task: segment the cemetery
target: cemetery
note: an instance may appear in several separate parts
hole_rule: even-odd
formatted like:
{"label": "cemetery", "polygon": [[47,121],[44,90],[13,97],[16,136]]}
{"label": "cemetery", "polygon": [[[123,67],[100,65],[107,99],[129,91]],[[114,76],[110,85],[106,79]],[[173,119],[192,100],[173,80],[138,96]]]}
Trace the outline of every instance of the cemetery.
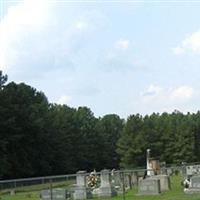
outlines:
{"label": "cemetery", "polygon": [[200,72],[200,22],[200,0],[60,0],[0,0],[0,200],[200,200]]}
{"label": "cemetery", "polygon": [[35,186],[29,187],[29,190],[24,189],[28,186],[22,187],[21,192],[19,188],[3,190],[0,191],[1,193],[0,199],[3,200],[55,200],[67,200],[102,199],[111,199],[116,200],[120,199],[125,200],[138,200],[142,199],[149,200],[153,199],[168,200],[176,200],[189,199],[200,200],[200,165],[183,165],[176,168],[166,168],[166,166],[161,167],[158,161],[150,157],[150,150],[147,148],[146,165],[146,169],[130,170],[111,170],[105,169],[97,173],[94,169],[90,174],[83,170],[79,171],[73,176],[71,176],[71,180],[61,182],[60,185],[53,181],[43,184],[44,188]]}

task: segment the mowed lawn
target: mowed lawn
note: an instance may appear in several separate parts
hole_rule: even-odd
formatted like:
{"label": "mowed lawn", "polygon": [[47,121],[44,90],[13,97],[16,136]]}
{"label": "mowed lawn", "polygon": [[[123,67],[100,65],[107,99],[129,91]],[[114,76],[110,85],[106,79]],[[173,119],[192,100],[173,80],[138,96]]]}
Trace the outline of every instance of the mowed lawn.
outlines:
{"label": "mowed lawn", "polygon": [[[172,177],[171,178],[171,187],[172,189],[170,191],[163,193],[159,195],[143,196],[138,196],[137,193],[137,188],[132,189],[125,193],[125,197],[124,195],[125,200],[200,200],[200,194],[187,195],[183,193],[183,188],[180,183],[182,181],[181,180],[180,176],[174,176]],[[39,192],[31,192],[27,193],[17,193],[17,194],[12,196],[8,195],[2,195],[0,199],[3,200],[39,200]],[[119,195],[119,196],[111,198],[105,198],[105,200],[123,200],[123,195]],[[101,199],[99,198],[93,198],[96,199]]]}

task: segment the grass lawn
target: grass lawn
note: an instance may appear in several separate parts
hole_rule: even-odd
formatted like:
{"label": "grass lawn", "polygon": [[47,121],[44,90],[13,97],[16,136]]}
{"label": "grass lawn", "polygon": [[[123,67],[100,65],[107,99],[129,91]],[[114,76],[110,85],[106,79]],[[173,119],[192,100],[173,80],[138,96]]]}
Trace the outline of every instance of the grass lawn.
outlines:
{"label": "grass lawn", "polygon": [[[137,189],[135,188],[131,190],[128,191],[125,195],[125,200],[200,200],[200,194],[186,195],[183,191],[183,187],[180,185],[181,179],[179,176],[174,176],[172,177],[171,178],[171,187],[172,189],[168,192],[163,193],[159,195],[147,196],[137,196]],[[16,193],[18,194],[12,196],[8,195],[1,195],[0,199],[3,200],[39,200],[39,192],[24,192],[20,193]],[[119,196],[111,198],[107,198],[103,200],[123,200],[123,196],[121,195],[119,195]],[[96,199],[100,199],[98,198],[93,198]]]}

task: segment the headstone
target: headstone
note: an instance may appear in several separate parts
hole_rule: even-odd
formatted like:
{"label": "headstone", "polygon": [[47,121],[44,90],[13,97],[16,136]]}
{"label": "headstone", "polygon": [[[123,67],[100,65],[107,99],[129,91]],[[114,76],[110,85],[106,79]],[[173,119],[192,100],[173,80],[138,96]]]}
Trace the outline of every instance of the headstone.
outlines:
{"label": "headstone", "polygon": [[167,175],[170,176],[173,174],[173,169],[171,168],[167,168]]}
{"label": "headstone", "polygon": [[114,183],[112,184],[114,187],[117,193],[118,194],[122,194],[123,192],[123,188],[122,173],[119,171],[115,171],[114,174]]}
{"label": "headstone", "polygon": [[169,176],[165,175],[155,175],[157,176],[153,176],[148,179],[152,179],[150,178],[155,179],[156,179],[160,180],[160,190],[161,192],[170,190],[170,181]]}
{"label": "headstone", "polygon": [[92,197],[92,194],[90,188],[86,187],[86,171],[79,171],[78,173],[77,171],[76,182],[76,187],[75,185],[73,196],[75,200],[80,200],[90,198]]}
{"label": "headstone", "polygon": [[44,200],[65,200],[66,198],[66,190],[61,188],[56,188],[58,189],[52,189],[52,191],[50,190],[43,190],[41,193],[41,199]]}
{"label": "headstone", "polygon": [[124,181],[126,190],[127,189],[132,189],[132,183],[131,178],[131,174],[124,174],[124,178],[125,180]]}
{"label": "headstone", "polygon": [[194,188],[199,188],[200,190],[200,176],[194,176],[192,177],[191,178],[191,187]]}
{"label": "headstone", "polygon": [[116,194],[116,192],[114,188],[111,183],[110,175],[110,171],[108,170],[102,170],[101,173],[101,185],[99,189],[99,197],[108,197],[115,196]]}
{"label": "headstone", "polygon": [[137,172],[133,172],[131,175],[132,186],[133,185],[137,185],[138,183],[138,177]]}
{"label": "headstone", "polygon": [[160,170],[160,173],[163,175],[168,175],[167,172],[167,168],[166,167],[162,167]]}
{"label": "headstone", "polygon": [[189,165],[191,166],[186,166],[186,172],[187,176],[192,176],[193,175],[200,174],[200,165]]}
{"label": "headstone", "polygon": [[160,180],[158,179],[154,179],[150,178],[152,179],[147,179],[139,180],[138,189],[138,194],[141,195],[156,195],[160,194],[161,190],[160,192]]}
{"label": "headstone", "polygon": [[86,171],[79,171],[77,172],[76,181],[76,185],[80,186],[84,186],[85,188],[86,184]]}
{"label": "headstone", "polygon": [[122,181],[121,180],[120,171],[115,171],[114,174],[114,185],[117,186],[121,187]]}

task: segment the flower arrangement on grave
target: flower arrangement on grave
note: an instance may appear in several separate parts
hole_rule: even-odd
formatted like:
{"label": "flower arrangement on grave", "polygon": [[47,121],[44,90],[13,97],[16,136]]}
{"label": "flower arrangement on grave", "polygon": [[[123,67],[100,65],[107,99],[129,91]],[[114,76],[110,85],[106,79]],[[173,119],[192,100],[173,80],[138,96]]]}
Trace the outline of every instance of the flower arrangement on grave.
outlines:
{"label": "flower arrangement on grave", "polygon": [[97,175],[95,169],[94,171],[90,173],[90,174],[87,178],[87,183],[90,188],[93,189],[97,188],[99,184],[99,176]]}

